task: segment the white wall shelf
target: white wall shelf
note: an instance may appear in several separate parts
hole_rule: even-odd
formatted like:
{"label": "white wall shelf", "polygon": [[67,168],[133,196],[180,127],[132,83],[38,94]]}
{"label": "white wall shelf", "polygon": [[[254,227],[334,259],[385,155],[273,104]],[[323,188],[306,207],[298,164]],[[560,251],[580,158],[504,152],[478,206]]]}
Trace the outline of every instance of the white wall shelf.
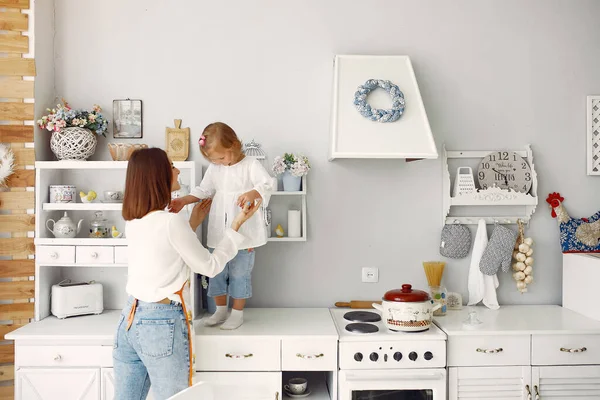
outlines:
{"label": "white wall shelf", "polygon": [[[94,211],[103,211],[109,227],[116,226],[119,231],[124,232],[125,224],[121,214],[123,203],[105,203],[101,201],[105,190],[124,190],[128,161],[41,161],[35,163],[36,170],[35,211],[36,218],[35,225],[36,264],[35,281],[35,319],[39,321],[50,315],[50,287],[66,278],[76,281],[97,281],[103,285],[105,295],[104,302],[105,308],[119,308],[126,300],[126,247],[128,242],[126,238],[88,238],[90,223],[94,218]],[[46,227],[46,221],[51,218],[55,220],[62,211],[67,211],[73,222],[83,221],[77,238],[54,238],[52,234]],[[76,203],[49,203],[49,185],[75,185],[77,196]],[[190,161],[173,163],[181,171],[180,178],[181,182],[191,188],[196,186],[196,164]],[[192,275],[191,290],[194,301],[190,308],[195,317],[202,304],[196,277]],[[79,191],[88,192],[95,190],[99,198],[94,203],[80,203]],[[91,249],[102,257],[96,260],[85,255],[91,253],[87,246],[95,246]],[[49,254],[59,254],[61,258],[53,259]]]}
{"label": "white wall shelf", "polygon": [[[272,210],[271,233],[272,236],[268,238],[268,242],[303,242],[307,240],[307,197],[307,181],[306,176],[302,176],[301,191],[276,191],[271,193],[271,197],[268,208]],[[300,209],[301,213],[301,237],[296,237],[292,238],[285,236],[281,238],[275,236],[275,230],[278,224],[282,225],[286,236],[288,232],[287,221],[287,209]],[[297,201],[299,196],[300,202]]]}
{"label": "white wall shelf", "polygon": [[110,203],[94,202],[92,203],[44,203],[41,208],[45,211],[56,210],[67,211],[71,210],[76,211],[122,211],[122,203]]}
{"label": "white wall shelf", "polygon": [[[479,189],[467,194],[460,194],[453,198],[452,183],[449,166],[449,160],[461,160],[459,167],[467,166],[462,164],[463,160],[478,161],[494,151],[447,151],[444,145],[442,166],[443,170],[443,224],[457,223],[468,224],[477,224],[480,219],[484,219],[489,224],[499,223],[504,224],[516,224],[519,219],[526,223],[528,223],[538,204],[537,187],[538,182],[533,160],[533,154],[531,148],[528,144],[523,151],[514,151],[525,159],[531,167],[532,185],[528,194],[494,187],[483,190]],[[503,208],[510,208],[510,212],[506,215],[499,211]],[[462,208],[462,212],[452,215],[457,207]],[[471,211],[476,211],[479,216],[470,216]]]}

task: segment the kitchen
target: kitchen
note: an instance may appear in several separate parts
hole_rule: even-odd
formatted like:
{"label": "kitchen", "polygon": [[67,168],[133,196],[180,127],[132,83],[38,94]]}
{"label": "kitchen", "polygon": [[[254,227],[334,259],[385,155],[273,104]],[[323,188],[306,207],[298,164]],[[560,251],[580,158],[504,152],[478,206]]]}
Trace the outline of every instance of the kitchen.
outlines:
{"label": "kitchen", "polygon": [[[502,310],[509,305],[562,305],[562,260],[558,227],[545,203],[547,193],[557,191],[566,197],[573,215],[588,216],[596,212],[597,178],[586,174],[586,96],[600,93],[597,65],[600,54],[592,39],[599,33],[593,17],[599,12],[596,2],[493,2],[457,1],[450,4],[403,1],[373,1],[369,6],[338,1],[283,4],[267,1],[220,4],[187,2],[176,7],[139,1],[128,2],[106,1],[93,5],[71,0],[34,2],[35,72],[35,119],[63,97],[78,108],[98,103],[111,115],[113,99],[143,99],[143,137],[126,141],[164,147],[166,126],[172,127],[175,118],[191,129],[190,155],[197,183],[207,165],[194,144],[204,125],[222,119],[233,125],[245,141],[255,139],[265,151],[270,164],[274,157],[289,152],[307,154],[313,167],[307,176],[306,241],[269,243],[257,251],[249,310],[288,308],[328,308],[340,300],[374,300],[407,282],[424,291],[428,286],[421,262],[442,259],[447,262],[444,287],[468,300],[469,258],[445,260],[439,253],[444,207],[443,145],[450,151],[524,150],[529,143],[533,151],[540,198],[525,233],[535,241],[535,280],[522,295],[517,289],[511,273],[499,273],[498,301]],[[401,159],[337,159],[329,162],[334,56],[340,54],[409,55],[439,158],[408,163]],[[53,161],[48,132],[35,129],[36,161]],[[107,143],[124,141],[109,134],[99,142],[91,161],[111,161]],[[378,268],[378,283],[362,283],[362,268]],[[113,269],[111,280],[123,279],[125,271]],[[359,140],[367,146],[376,133],[366,133]],[[475,237],[476,222],[467,226]],[[116,304],[122,299],[106,295]]]}

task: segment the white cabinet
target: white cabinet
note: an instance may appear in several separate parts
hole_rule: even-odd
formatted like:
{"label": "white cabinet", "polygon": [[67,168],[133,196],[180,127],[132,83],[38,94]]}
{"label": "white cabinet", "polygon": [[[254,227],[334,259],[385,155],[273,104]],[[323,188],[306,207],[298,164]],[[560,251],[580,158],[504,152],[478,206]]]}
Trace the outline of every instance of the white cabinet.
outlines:
{"label": "white cabinet", "polygon": [[531,366],[507,366],[505,367],[453,367],[449,368],[449,400],[481,399],[528,400],[528,395],[531,391]]}
{"label": "white cabinet", "polygon": [[214,391],[215,399],[257,400],[282,400],[283,398],[281,391],[281,372],[202,372],[197,374],[198,381],[202,381],[209,382]]}
{"label": "white cabinet", "polygon": [[21,368],[16,372],[15,395],[15,400],[53,400],[57,399],[66,400],[100,400],[100,368]]}
{"label": "white cabinet", "polygon": [[554,366],[550,367],[532,367],[532,396],[534,399],[571,400],[575,398],[578,400],[595,400],[600,399],[600,366]]}

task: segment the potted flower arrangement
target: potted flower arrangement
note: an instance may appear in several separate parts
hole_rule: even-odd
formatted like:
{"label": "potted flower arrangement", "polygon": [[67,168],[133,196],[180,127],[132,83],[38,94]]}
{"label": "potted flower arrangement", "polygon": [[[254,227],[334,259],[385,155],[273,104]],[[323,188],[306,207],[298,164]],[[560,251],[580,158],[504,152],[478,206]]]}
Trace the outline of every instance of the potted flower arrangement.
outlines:
{"label": "potted flower arrangement", "polygon": [[48,109],[48,115],[44,115],[37,123],[41,128],[52,132],[51,143],[51,149],[59,160],[85,160],[94,154],[97,144],[97,136],[101,135],[105,137],[108,125],[108,120],[100,113],[101,109],[98,105],[94,105],[91,110],[73,109],[63,98],[63,104],[58,104],[56,109]]}
{"label": "potted flower arrangement", "polygon": [[310,166],[308,158],[302,155],[295,155],[292,153],[285,153],[283,157],[277,156],[274,160],[272,168],[273,172],[277,175],[282,175],[282,179],[284,191],[301,191],[301,180],[302,176],[306,175],[310,169]]}

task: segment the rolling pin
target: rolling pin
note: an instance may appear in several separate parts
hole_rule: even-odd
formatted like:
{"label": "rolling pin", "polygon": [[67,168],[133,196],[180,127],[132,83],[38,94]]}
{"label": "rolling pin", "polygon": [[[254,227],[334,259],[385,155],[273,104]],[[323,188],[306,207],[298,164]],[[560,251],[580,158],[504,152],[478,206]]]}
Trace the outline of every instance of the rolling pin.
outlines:
{"label": "rolling pin", "polygon": [[376,303],[381,304],[381,301],[367,301],[357,300],[353,300],[349,302],[336,302],[335,305],[337,307],[344,308],[362,309],[369,308],[373,308],[371,303]]}

